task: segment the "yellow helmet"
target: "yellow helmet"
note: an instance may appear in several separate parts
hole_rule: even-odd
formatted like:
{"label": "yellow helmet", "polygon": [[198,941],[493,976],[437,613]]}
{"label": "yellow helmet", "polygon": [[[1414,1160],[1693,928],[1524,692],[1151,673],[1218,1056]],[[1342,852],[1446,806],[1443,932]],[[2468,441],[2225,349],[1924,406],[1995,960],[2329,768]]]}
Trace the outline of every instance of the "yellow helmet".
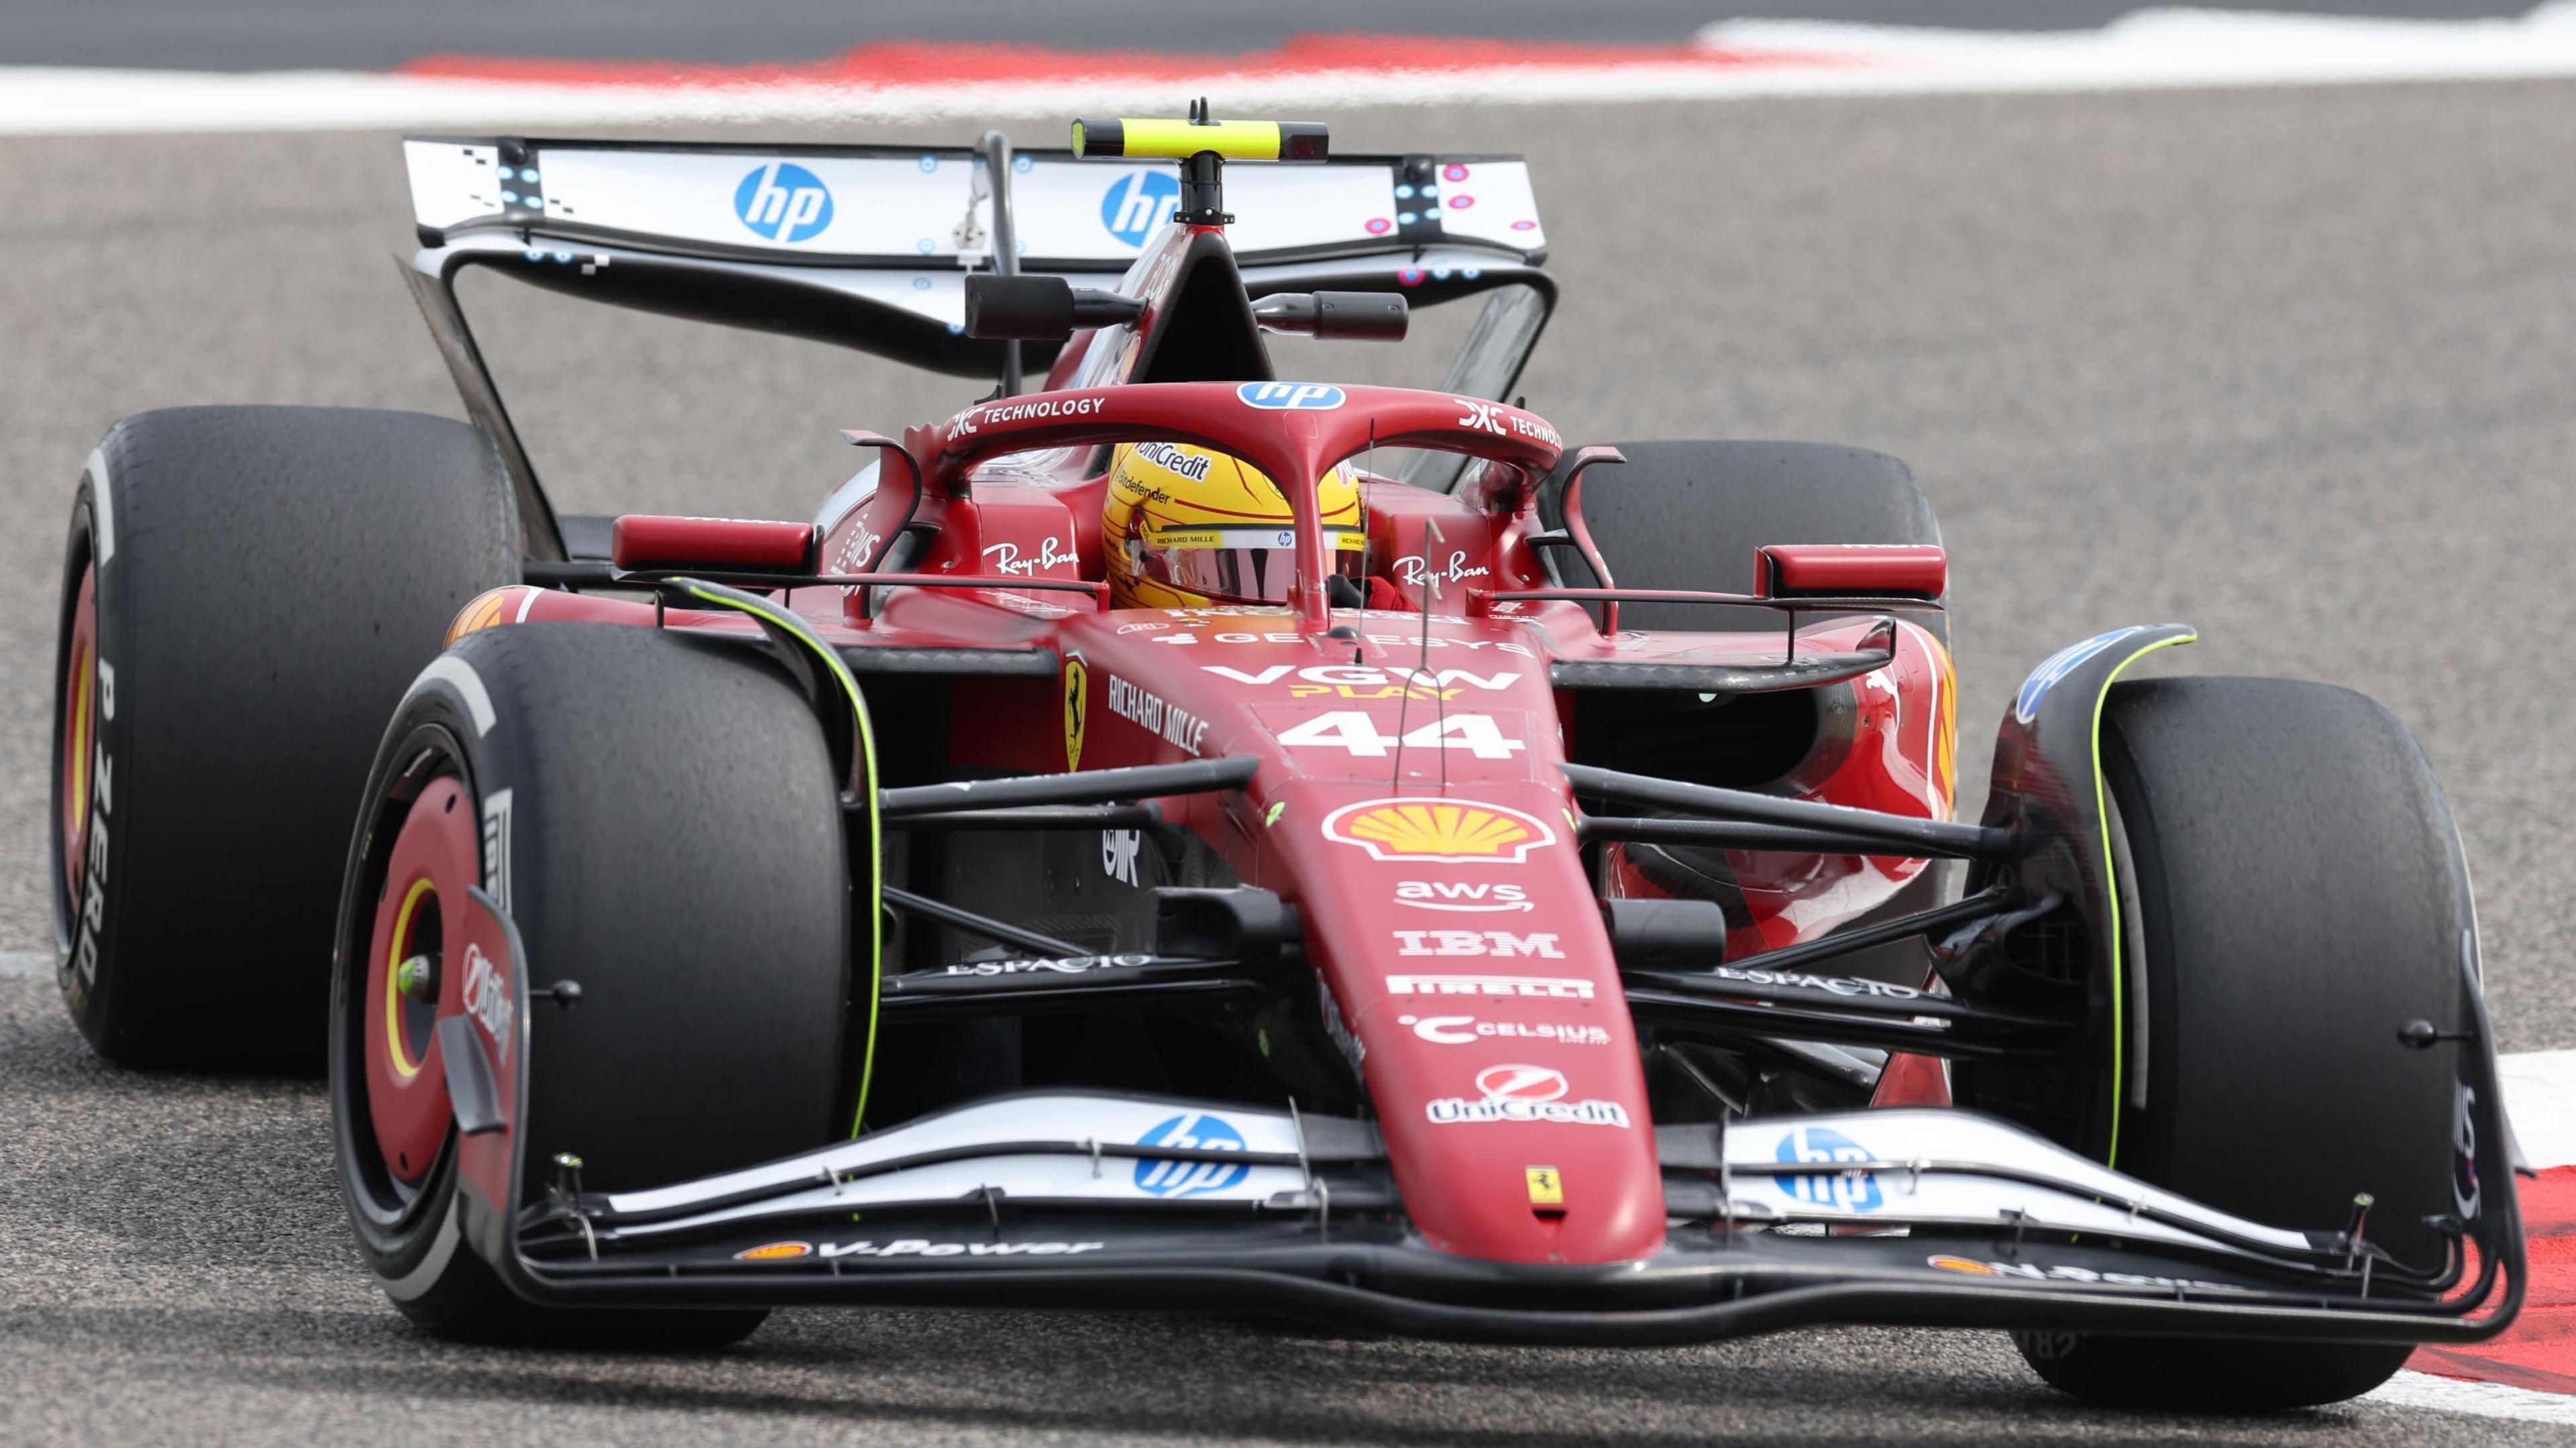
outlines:
{"label": "yellow helmet", "polygon": [[[1102,528],[1114,606],[1175,608],[1284,602],[1293,572],[1293,514],[1279,487],[1262,472],[1232,456],[1186,445],[1148,441],[1114,448]],[[1366,533],[1356,482],[1344,468],[1328,471],[1316,492],[1335,571],[1357,581],[1362,575]]]}

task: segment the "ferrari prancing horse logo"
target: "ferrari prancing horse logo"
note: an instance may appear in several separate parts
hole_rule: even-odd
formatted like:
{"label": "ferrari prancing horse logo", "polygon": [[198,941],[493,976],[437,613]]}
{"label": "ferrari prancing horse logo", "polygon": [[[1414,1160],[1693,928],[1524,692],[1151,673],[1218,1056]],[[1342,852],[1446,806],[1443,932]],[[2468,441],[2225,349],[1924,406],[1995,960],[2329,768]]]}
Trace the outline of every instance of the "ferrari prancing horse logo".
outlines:
{"label": "ferrari prancing horse logo", "polygon": [[1088,666],[1079,655],[1067,655],[1063,667],[1064,725],[1068,773],[1078,770],[1084,737],[1087,695]]}

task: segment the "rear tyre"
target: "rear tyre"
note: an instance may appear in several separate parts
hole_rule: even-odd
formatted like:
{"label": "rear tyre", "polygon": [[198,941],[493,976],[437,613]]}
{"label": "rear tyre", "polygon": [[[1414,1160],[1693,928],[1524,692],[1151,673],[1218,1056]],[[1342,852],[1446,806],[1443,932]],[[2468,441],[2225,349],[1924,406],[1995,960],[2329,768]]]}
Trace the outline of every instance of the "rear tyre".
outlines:
{"label": "rear tyre", "polygon": [[[1895,457],[1863,449],[1815,443],[1702,441],[1616,443],[1628,462],[1592,470],[1585,481],[1586,524],[1620,588],[1751,592],[1756,548],[1772,544],[1942,545],[1933,507],[1907,465]],[[1780,621],[1773,611],[1673,604],[1627,604],[1620,608],[1622,626],[1649,630],[1768,629]],[[1542,519],[1551,529],[1564,527],[1562,475],[1545,483],[1537,500]],[[1570,587],[1595,584],[1571,550],[1549,549]],[[1947,644],[1946,615],[1916,612],[1904,616],[1921,623]]]}
{"label": "rear tyre", "polygon": [[[1593,469],[1584,483],[1585,523],[1620,588],[1751,592],[1756,548],[1772,544],[1942,545],[1935,512],[1909,467],[1894,456],[1854,447],[1800,442],[1695,440],[1617,443],[1627,463]],[[1756,696],[1709,710],[1706,722],[1658,734],[1691,742],[1689,757],[1661,761],[1631,756],[1614,767],[1688,779],[1714,754],[1747,759],[1769,753],[1761,741],[1785,726],[1819,742],[1836,729],[1830,713],[1848,685],[1796,695]],[[1631,845],[1626,854],[1656,885],[1675,894],[1736,906],[1736,880],[1722,850],[1680,846]],[[1781,626],[1779,613],[1743,607],[1626,604],[1619,611],[1623,629],[1766,630]],[[1855,927],[1935,907],[1952,896],[1955,864],[1930,863],[1888,900],[1852,922]],[[1847,972],[1920,986],[1927,960],[1912,942],[1898,942],[1845,963]],[[1548,549],[1546,554],[1568,587],[1599,584],[1572,549]],[[1565,527],[1562,473],[1543,485],[1537,501],[1542,520],[1551,530]],[[1700,782],[1755,788],[1794,784],[1801,756],[1793,749],[1777,758],[1787,773],[1769,779],[1707,778]],[[1915,612],[1899,615],[1923,627],[1948,648],[1947,614]],[[1810,703],[1819,716],[1779,721],[1782,711]],[[1712,736],[1726,740],[1723,749],[1708,748]],[[1802,624],[1832,616],[1801,614]]]}
{"label": "rear tyre", "polygon": [[351,815],[384,719],[466,601],[517,576],[519,551],[513,495],[489,442],[464,423],[406,413],[290,407],[209,407],[143,413],[116,424],[91,459],[74,502],[58,636],[51,855],[59,979],[71,1015],[99,1054],[131,1067],[314,1070],[322,1061],[332,913]]}
{"label": "rear tyre", "polygon": [[[2451,1211],[2452,1125],[2459,1087],[2447,1051],[2411,1052],[2395,1039],[2402,1022],[2451,1019],[2473,906],[2453,823],[2437,781],[2405,727],[2373,699],[2321,684],[2259,679],[2185,678],[2116,684],[2103,715],[2102,762],[2126,850],[2135,928],[2123,931],[2145,985],[2144,1011],[2129,989],[2126,1060],[2144,1062],[2144,1083],[2123,1083],[2111,1164],[2122,1171],[2257,1222],[2296,1229],[2341,1228],[2358,1192],[2374,1195],[2368,1235],[2412,1266],[2436,1266],[2443,1248],[2424,1218]],[[2026,1359],[2050,1384],[2081,1397],[2126,1407],[2268,1412],[2347,1399],[2378,1387],[2406,1361],[2409,1347],[2108,1336],[2031,1331],[2014,1335]]]}
{"label": "rear tyre", "polygon": [[[532,990],[570,979],[581,987],[574,1008],[537,998],[527,1021],[528,1116],[522,1126],[528,1190],[542,1191],[557,1152],[581,1157],[586,1191],[620,1191],[682,1180],[814,1148],[851,1130],[849,890],[838,790],[820,726],[785,671],[740,643],[613,625],[535,623],[473,633],[419,676],[385,732],[348,862],[331,1001],[334,1143],[343,1193],[364,1257],[400,1311],[430,1333],[462,1340],[699,1348],[739,1340],[761,1322],[763,1311],[557,1310],[522,1302],[458,1234],[455,1139],[434,1020],[462,1010],[460,983],[440,954],[470,887],[482,885],[519,926]],[[435,988],[405,993],[400,967],[426,958]]]}

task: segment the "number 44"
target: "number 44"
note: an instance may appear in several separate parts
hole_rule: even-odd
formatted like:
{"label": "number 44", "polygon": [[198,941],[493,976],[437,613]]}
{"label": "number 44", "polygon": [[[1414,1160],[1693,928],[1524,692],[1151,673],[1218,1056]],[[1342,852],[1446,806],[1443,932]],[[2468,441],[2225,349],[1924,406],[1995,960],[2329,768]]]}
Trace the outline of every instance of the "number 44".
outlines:
{"label": "number 44", "polygon": [[1424,724],[1399,736],[1381,732],[1373,716],[1363,711],[1336,711],[1317,715],[1278,733],[1278,742],[1289,747],[1328,747],[1346,750],[1358,757],[1383,758],[1399,743],[1407,749],[1466,749],[1479,759],[1505,759],[1527,747],[1524,742],[1504,738],[1491,715],[1476,713],[1453,715]]}

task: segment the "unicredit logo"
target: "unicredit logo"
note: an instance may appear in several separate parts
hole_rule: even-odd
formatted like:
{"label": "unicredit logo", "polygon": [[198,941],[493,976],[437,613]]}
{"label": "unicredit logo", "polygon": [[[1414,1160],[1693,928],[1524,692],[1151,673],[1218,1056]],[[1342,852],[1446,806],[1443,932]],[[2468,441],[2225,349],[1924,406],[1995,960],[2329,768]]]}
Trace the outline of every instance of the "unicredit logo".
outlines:
{"label": "unicredit logo", "polygon": [[1515,1064],[1488,1067],[1476,1076],[1476,1087],[1488,1100],[1552,1101],[1564,1096],[1570,1087],[1563,1074],[1550,1068]]}
{"label": "unicredit logo", "polygon": [[1562,1101],[1570,1088],[1564,1074],[1550,1068],[1523,1064],[1506,1064],[1484,1068],[1474,1080],[1482,1099],[1440,1098],[1426,1102],[1426,1119],[1435,1124],[1472,1124],[1502,1122],[1573,1124],[1628,1128],[1630,1119],[1620,1103],[1603,1100]]}

